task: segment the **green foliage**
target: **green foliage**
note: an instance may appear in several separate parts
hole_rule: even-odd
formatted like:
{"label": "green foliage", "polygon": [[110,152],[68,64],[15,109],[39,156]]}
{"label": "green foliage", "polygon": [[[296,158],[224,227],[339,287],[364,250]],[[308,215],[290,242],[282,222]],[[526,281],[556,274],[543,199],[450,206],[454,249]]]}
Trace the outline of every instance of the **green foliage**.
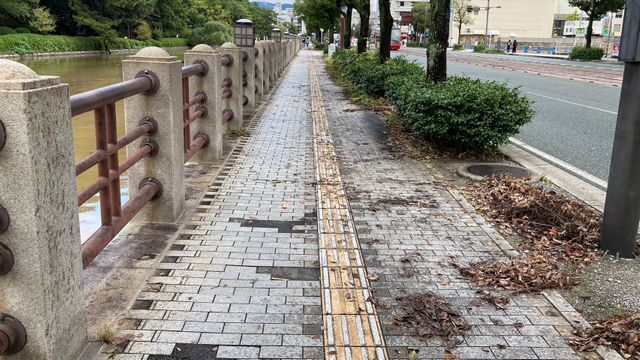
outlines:
{"label": "green foliage", "polygon": [[14,29],[15,33],[21,34],[19,33],[31,33],[31,32],[28,28],[22,27],[18,27]]}
{"label": "green foliage", "polygon": [[294,7],[294,11],[299,14],[300,20],[304,21],[309,32],[315,32],[319,37],[321,28],[324,29],[326,34],[330,28],[334,28],[337,22],[342,14],[340,6],[340,1],[332,0],[295,0]]}
{"label": "green foliage", "polygon": [[[0,53],[24,55],[37,53],[60,52],[83,51],[98,51],[103,50],[101,39],[97,37],[75,37],[55,35],[21,34],[0,35]],[[179,38],[165,38],[157,40],[140,41],[140,40],[120,38],[114,38],[112,42],[113,48],[118,49],[136,49],[148,46],[171,47],[178,47],[187,46],[187,39]]]}
{"label": "green foliage", "polygon": [[604,55],[604,50],[600,48],[594,48],[576,47],[572,49],[570,55],[570,59],[575,60],[589,61],[596,60],[600,60]]}
{"label": "green foliage", "polygon": [[38,33],[43,34],[47,34],[53,32],[56,28],[56,23],[55,19],[48,9],[43,7],[39,7],[33,10],[32,18],[29,22],[30,27]]}
{"label": "green foliage", "polygon": [[417,33],[424,33],[429,26],[429,16],[428,18],[429,4],[426,2],[420,2],[418,3],[414,3],[412,10],[412,23]]}
{"label": "green foliage", "polygon": [[485,53],[487,49],[486,45],[482,44],[478,44],[474,46],[474,52]]}
{"label": "green foliage", "polygon": [[213,46],[218,46],[228,42],[233,41],[233,29],[230,25],[217,21],[211,21],[206,23],[203,27],[195,29],[189,38],[190,45],[205,44]]}
{"label": "green foliage", "polygon": [[330,62],[330,71],[339,76],[341,80],[354,85],[362,92],[373,97],[385,96],[389,102],[396,106],[403,119],[412,131],[439,146],[460,151],[483,151],[493,149],[506,142],[510,136],[517,134],[519,127],[530,121],[534,114],[529,100],[516,89],[512,89],[503,84],[457,77],[453,77],[444,82],[436,84],[427,82],[425,71],[418,65],[401,58],[394,59],[380,65],[374,52],[358,55],[351,51],[339,51]]}
{"label": "green foliage", "polygon": [[407,43],[408,48],[409,47],[412,47],[417,48],[417,47],[421,48],[425,48],[427,47],[427,43],[425,42],[420,43],[418,42],[413,42],[411,41]]}
{"label": "green foliage", "polygon": [[93,37],[75,37],[52,35],[24,34],[13,34],[9,35],[4,35],[0,36],[0,53],[17,54],[21,55],[37,53],[78,51],[92,51],[101,50],[102,46],[99,38]]}
{"label": "green foliage", "polygon": [[10,27],[14,27],[26,25],[31,17],[34,8],[38,6],[39,0],[0,0],[0,24]]}
{"label": "green foliage", "polygon": [[141,21],[136,28],[136,34],[138,39],[143,41],[150,40],[152,37],[152,30],[149,24],[145,21]]}
{"label": "green foliage", "polygon": [[455,51],[459,51],[464,49],[463,45],[461,44],[454,44],[453,46],[453,50]]}
{"label": "green foliage", "polygon": [[0,35],[15,34],[16,32],[15,30],[9,27],[4,26],[0,26]]}

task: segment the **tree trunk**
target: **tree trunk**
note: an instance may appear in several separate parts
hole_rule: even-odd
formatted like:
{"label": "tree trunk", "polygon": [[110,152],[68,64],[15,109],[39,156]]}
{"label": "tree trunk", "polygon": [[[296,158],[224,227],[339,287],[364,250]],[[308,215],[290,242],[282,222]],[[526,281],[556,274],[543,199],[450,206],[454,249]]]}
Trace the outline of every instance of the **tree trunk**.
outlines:
{"label": "tree trunk", "polygon": [[380,35],[379,58],[381,63],[386,62],[390,57],[390,52],[391,34],[393,23],[393,19],[391,15],[390,8],[390,0],[379,0],[380,26]]}
{"label": "tree trunk", "polygon": [[427,79],[432,82],[437,83],[446,81],[447,75],[447,52],[449,33],[450,5],[450,0],[432,0],[430,4],[430,12],[431,30],[427,45]]}
{"label": "tree trunk", "polygon": [[370,11],[369,7],[364,8],[366,9],[361,9],[360,13],[361,21],[360,31],[358,39],[357,52],[362,53],[366,52],[367,48],[367,41],[369,34],[369,29]]}
{"label": "tree trunk", "polygon": [[350,49],[351,47],[351,35],[352,17],[353,7],[349,6],[347,8],[347,12],[345,18],[345,30],[343,40],[344,48],[346,49]]}
{"label": "tree trunk", "polygon": [[461,35],[462,23],[461,21],[458,25],[458,39],[457,44],[460,44],[461,42]]}
{"label": "tree trunk", "polygon": [[334,43],[334,31],[333,29],[329,29],[328,32],[329,39],[329,43],[332,44]]}
{"label": "tree trunk", "polygon": [[592,39],[593,31],[593,25],[594,19],[592,15],[590,13],[589,18],[589,20],[587,29],[585,37],[586,42],[585,47],[586,48],[591,48]]}

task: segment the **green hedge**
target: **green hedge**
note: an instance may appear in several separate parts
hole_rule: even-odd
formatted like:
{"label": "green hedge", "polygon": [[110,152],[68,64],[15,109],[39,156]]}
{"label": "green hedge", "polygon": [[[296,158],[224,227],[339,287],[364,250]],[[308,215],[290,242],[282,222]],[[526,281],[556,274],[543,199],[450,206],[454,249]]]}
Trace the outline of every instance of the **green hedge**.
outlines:
{"label": "green hedge", "polygon": [[4,26],[0,26],[0,35],[15,34],[16,32],[15,30],[9,27]]}
{"label": "green hedge", "polygon": [[591,61],[594,60],[601,60],[604,55],[604,50],[600,48],[594,48],[576,47],[572,49],[570,55],[570,59],[575,60]]}
{"label": "green hedge", "polygon": [[[103,46],[99,37],[75,37],[55,35],[48,35],[26,34],[18,34],[0,35],[0,53],[7,54],[16,54],[21,55],[39,53],[80,51],[99,51],[103,50]],[[142,41],[138,40],[121,38],[116,38],[108,45],[112,49],[131,49],[142,48],[146,46],[172,47],[187,46],[187,40],[180,38],[165,38],[157,40]]]}
{"label": "green hedge", "polygon": [[370,96],[385,96],[398,110],[407,126],[415,133],[443,148],[461,151],[484,151],[496,148],[507,141],[509,137],[517,134],[520,127],[530,121],[534,114],[529,99],[521,95],[518,89],[512,89],[503,84],[458,77],[452,77],[442,84],[428,83],[423,68],[402,58],[396,58],[380,65],[374,52],[358,55],[351,51],[339,51],[329,65],[332,72]]}

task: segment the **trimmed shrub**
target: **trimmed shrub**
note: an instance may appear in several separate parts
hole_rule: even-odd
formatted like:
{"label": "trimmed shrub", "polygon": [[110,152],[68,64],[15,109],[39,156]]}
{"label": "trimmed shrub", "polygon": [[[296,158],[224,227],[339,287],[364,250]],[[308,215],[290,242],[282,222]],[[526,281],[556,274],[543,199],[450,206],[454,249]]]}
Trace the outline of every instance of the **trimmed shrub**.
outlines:
{"label": "trimmed shrub", "polygon": [[576,47],[572,49],[572,50],[569,56],[571,60],[579,60],[586,61],[601,60],[604,55],[604,50],[600,48],[594,48]]}
{"label": "trimmed shrub", "polygon": [[431,84],[413,89],[404,89],[402,98],[394,103],[414,132],[443,147],[461,150],[483,151],[496,148],[507,141],[509,137],[518,133],[520,127],[530,121],[534,115],[529,98],[521,95],[517,89],[512,89],[503,84],[458,77],[451,77],[443,84]]}
{"label": "trimmed shrub", "polygon": [[31,33],[31,32],[28,28],[22,27],[18,27],[14,29],[15,33],[21,34],[19,33]]}
{"label": "trimmed shrub", "polygon": [[161,38],[155,41],[156,45],[154,46],[165,47],[184,47],[188,46],[188,39],[184,38],[174,38],[169,37],[167,38]]}
{"label": "trimmed shrub", "polygon": [[454,44],[453,46],[453,50],[455,51],[459,51],[464,49],[463,45],[461,44]]}
{"label": "trimmed shrub", "polygon": [[15,30],[9,27],[4,26],[0,26],[0,35],[2,35],[15,34],[16,32]]}
{"label": "trimmed shrub", "polygon": [[474,52],[478,52],[483,53],[487,51],[486,45],[482,44],[478,44],[473,47]]}
{"label": "trimmed shrub", "polygon": [[369,96],[376,97],[386,96],[387,100],[397,108],[404,121],[413,132],[441,147],[459,151],[474,151],[481,152],[496,148],[507,141],[510,136],[517,134],[520,127],[530,121],[534,115],[529,98],[521,95],[518,89],[512,89],[503,84],[457,77],[451,77],[445,83],[437,84],[428,83],[423,68],[402,58],[393,59],[383,64],[378,63],[377,53],[373,52],[358,55],[353,51],[340,51],[330,62],[331,70]]}

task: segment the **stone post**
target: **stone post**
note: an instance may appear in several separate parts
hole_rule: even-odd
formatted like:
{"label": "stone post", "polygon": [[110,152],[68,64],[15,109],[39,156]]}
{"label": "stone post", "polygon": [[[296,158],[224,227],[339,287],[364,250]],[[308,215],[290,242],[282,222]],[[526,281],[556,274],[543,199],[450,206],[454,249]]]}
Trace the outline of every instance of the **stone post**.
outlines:
{"label": "stone post", "polygon": [[223,146],[224,124],[222,118],[222,112],[223,110],[221,102],[222,94],[221,79],[220,54],[216,53],[213,48],[205,44],[200,44],[185,53],[185,64],[192,64],[198,61],[204,61],[208,66],[208,73],[204,76],[193,76],[189,78],[190,99],[195,97],[197,92],[201,91],[205,93],[208,101],[202,105],[207,108],[207,116],[196,120],[191,125],[192,136],[199,132],[204,132],[209,136],[210,142],[208,146],[203,148],[194,155],[193,160],[201,162],[216,162],[221,160],[223,156]]}
{"label": "stone post", "polygon": [[243,83],[243,116],[251,116],[254,112],[256,103],[255,88],[255,47],[241,47]]}
{"label": "stone post", "polygon": [[279,44],[280,46],[280,57],[279,55],[280,61],[278,75],[278,77],[281,77],[283,73],[286,66],[286,41],[284,41]]}
{"label": "stone post", "polygon": [[267,41],[260,42],[263,51],[262,55],[263,59],[263,93],[265,97],[272,86],[270,72],[271,54],[270,43]]}
{"label": "stone post", "polygon": [[274,87],[277,81],[276,73],[277,55],[276,44],[274,41],[270,41],[268,45],[269,45],[269,72],[270,82],[271,84],[270,89]]}
{"label": "stone post", "polygon": [[223,100],[223,112],[230,114],[231,119],[227,118],[225,121],[227,127],[233,130],[238,130],[242,129],[243,119],[243,106],[242,102],[243,98],[243,73],[242,50],[232,43],[225,43],[219,49],[221,56],[221,63],[227,61],[224,59],[232,59],[230,65],[222,65],[221,73],[222,83],[221,87],[230,82],[231,86],[226,89],[231,91],[230,95]]}
{"label": "stone post", "polygon": [[[141,120],[147,117],[154,119],[158,125],[158,132],[150,137],[158,143],[159,151],[157,155],[145,158],[129,170],[129,189],[131,198],[137,192],[139,183],[147,177],[152,177],[160,181],[163,187],[162,196],[144,207],[137,216],[138,221],[169,223],[175,222],[183,212],[185,192],[184,187],[183,115],[181,61],[159,47],[148,47],[141,50],[135,55],[127,57],[122,64],[124,80],[132,79],[139,73],[145,71],[153,72],[159,80],[159,89],[154,94],[148,95],[141,94],[124,99],[125,124],[128,133],[139,126]],[[127,155],[135,152],[146,139],[141,138],[127,146]]]}
{"label": "stone post", "polygon": [[87,331],[85,313],[85,301],[79,227],[71,116],[68,85],[60,83],[58,77],[39,76],[24,65],[7,60],[0,60],[0,313],[0,334],[7,340],[7,329],[2,325],[15,324],[11,328],[19,332],[20,322],[26,331],[26,345],[19,339],[9,342],[9,351],[0,350],[0,358],[9,360],[20,359],[29,360],[76,359],[87,345]]}
{"label": "stone post", "polygon": [[262,42],[257,42],[255,50],[256,57],[255,58],[255,86],[256,104],[264,100],[265,93],[265,85],[263,72],[264,70],[264,47]]}

